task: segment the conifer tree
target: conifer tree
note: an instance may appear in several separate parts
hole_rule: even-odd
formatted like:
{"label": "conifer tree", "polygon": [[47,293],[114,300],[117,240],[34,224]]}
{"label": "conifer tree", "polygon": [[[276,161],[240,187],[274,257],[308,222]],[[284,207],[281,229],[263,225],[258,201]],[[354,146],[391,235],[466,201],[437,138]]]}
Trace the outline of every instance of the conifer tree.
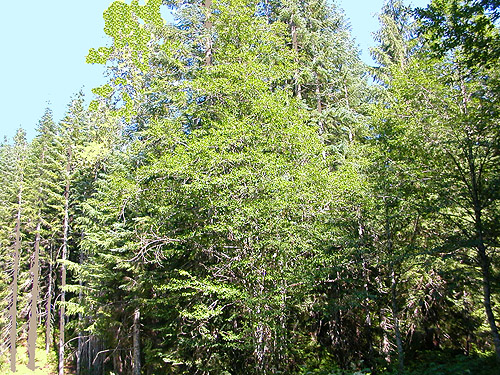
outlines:
{"label": "conifer tree", "polygon": [[[61,173],[60,146],[56,136],[56,125],[53,120],[51,111],[47,109],[38,126],[38,134],[32,142],[29,155],[30,169],[27,175],[27,198],[29,210],[26,214],[29,219],[28,230],[33,241],[33,248],[30,271],[31,279],[31,294],[28,330],[28,349],[29,359],[28,368],[35,370],[35,350],[39,317],[40,291],[45,285],[40,280],[40,274],[46,263],[52,261],[47,259],[46,250],[55,245],[51,241],[58,228],[57,223],[61,215],[60,184]],[[46,318],[50,318],[49,313]]]}
{"label": "conifer tree", "polygon": [[394,68],[403,71],[409,62],[412,52],[414,42],[413,37],[415,33],[415,26],[411,17],[412,13],[411,8],[399,0],[389,0],[384,5],[379,16],[380,30],[374,34],[374,38],[378,45],[371,49],[371,54],[378,66],[372,68],[372,73],[378,81],[384,84],[389,84]]}
{"label": "conifer tree", "polygon": [[[371,156],[376,167],[372,170],[373,190],[374,198],[381,203],[372,207],[374,211],[378,205],[379,210],[372,229],[379,232],[380,242],[372,244],[384,254],[383,258],[390,266],[386,269],[379,269],[387,281],[389,298],[385,300],[386,310],[392,318],[392,323],[383,329],[390,328],[397,352],[399,373],[404,372],[405,344],[404,339],[406,335],[403,329],[402,308],[405,305],[401,286],[405,277],[405,268],[409,266],[409,261],[416,247],[416,238],[421,218],[410,193],[416,191],[414,184],[419,181],[417,176],[408,176],[407,167],[391,152],[395,149],[387,145],[390,141],[385,138],[384,115],[376,112],[373,118],[375,124],[373,140],[375,151]],[[370,51],[378,65],[371,70],[375,78],[385,87],[391,84],[394,75],[404,74],[411,58],[412,31],[411,8],[404,5],[403,2],[390,0],[385,3],[379,16],[381,29],[374,35],[378,45]],[[392,100],[388,92],[382,89],[381,105]]]}
{"label": "conifer tree", "polygon": [[293,0],[275,4],[274,12],[279,18],[290,25],[292,45],[296,58],[297,68],[294,78],[295,94],[306,103],[312,122],[317,123],[320,132],[331,152],[339,162],[348,152],[348,146],[355,138],[364,134],[364,121],[366,114],[365,103],[369,95],[366,79],[366,70],[359,57],[359,52],[355,47],[344,16],[338,7],[329,5],[324,0],[315,0],[303,2]]}
{"label": "conifer tree", "polygon": [[26,166],[26,160],[27,147],[26,136],[24,130],[19,129],[14,138],[14,146],[6,144],[2,145],[1,163],[2,183],[2,190],[1,194],[2,208],[1,219],[3,223],[2,237],[2,244],[7,249],[11,250],[4,255],[11,255],[12,260],[5,260],[4,264],[11,264],[10,271],[12,273],[10,285],[10,288],[4,288],[10,292],[2,301],[10,301],[8,308],[9,314],[8,319],[10,328],[8,332],[10,352],[10,367],[12,372],[16,372],[17,336],[18,296],[19,292],[18,281],[20,262],[21,238],[21,217],[23,209],[23,200],[24,178]]}
{"label": "conifer tree", "polygon": [[59,336],[59,341],[58,345],[59,353],[59,374],[63,375],[65,364],[65,335],[66,327],[65,323],[67,319],[66,310],[67,263],[70,257],[70,249],[71,245],[70,240],[71,235],[70,228],[70,217],[73,211],[71,204],[74,204],[75,186],[75,177],[77,173],[78,160],[77,160],[79,148],[83,147],[84,141],[84,132],[87,125],[86,113],[83,106],[84,104],[83,94],[81,93],[71,101],[66,115],[59,125],[59,141],[62,153],[61,157],[64,165],[64,169],[61,181],[64,186],[62,197],[63,206],[62,210],[61,241],[61,249],[60,264],[61,270],[60,293]]}
{"label": "conifer tree", "polygon": [[[0,184],[1,188],[0,193],[0,217],[1,227],[5,229],[0,231],[1,246],[0,257],[2,264],[6,265],[12,262],[12,257],[9,251],[10,244],[8,240],[9,236],[7,224],[11,219],[11,214],[9,209],[11,200],[11,194],[13,159],[10,151],[11,147],[5,139],[0,148]],[[0,357],[8,350],[11,341],[10,337],[10,324],[12,324],[11,313],[9,306],[9,298],[10,300],[9,286],[12,282],[6,269],[2,269],[0,281],[0,308],[3,312],[0,316]],[[17,302],[17,297],[14,297],[12,302]]]}

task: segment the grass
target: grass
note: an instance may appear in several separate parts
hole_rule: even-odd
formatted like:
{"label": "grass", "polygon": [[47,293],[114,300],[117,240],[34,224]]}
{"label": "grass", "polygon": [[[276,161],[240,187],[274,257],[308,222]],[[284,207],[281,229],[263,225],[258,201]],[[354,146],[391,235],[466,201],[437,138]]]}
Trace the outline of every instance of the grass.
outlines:
{"label": "grass", "polygon": [[35,360],[35,372],[31,371],[27,366],[28,362],[27,346],[25,341],[18,344],[17,351],[16,372],[12,373],[10,370],[10,364],[9,353],[5,353],[0,360],[0,375],[57,375],[57,362],[55,354],[52,351],[47,354],[44,347],[44,336],[39,334],[38,336]]}

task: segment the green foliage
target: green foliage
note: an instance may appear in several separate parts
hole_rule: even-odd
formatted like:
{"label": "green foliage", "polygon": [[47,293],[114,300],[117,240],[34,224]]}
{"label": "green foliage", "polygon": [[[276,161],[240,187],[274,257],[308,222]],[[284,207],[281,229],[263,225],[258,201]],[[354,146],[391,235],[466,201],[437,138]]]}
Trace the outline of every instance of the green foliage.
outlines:
{"label": "green foliage", "polygon": [[412,366],[409,366],[408,373],[413,375],[436,374],[442,375],[463,374],[474,374],[483,375],[495,373],[497,368],[497,364],[493,356],[477,354],[473,356],[467,356],[444,352],[427,352],[419,354],[418,358]]}
{"label": "green foliage", "polygon": [[7,375],[13,374],[18,375],[52,375],[56,373],[57,364],[57,360],[54,352],[50,352],[47,354],[44,350],[44,338],[42,334],[39,333],[37,342],[36,361],[36,368],[34,372],[27,367],[28,360],[28,356],[26,348],[26,343],[22,342],[18,344],[18,350],[17,369],[15,373],[11,373],[9,366],[9,360],[6,354],[0,355],[0,375]]}
{"label": "green foliage", "polygon": [[[160,27],[164,24],[159,11],[161,0],[148,0],[145,5],[139,5],[139,0],[135,0],[129,5],[121,1],[115,1],[111,5],[104,13],[105,26],[104,31],[107,35],[113,38],[113,48],[100,47],[98,50],[91,49],[87,58],[87,63],[95,63],[104,64],[114,55],[124,51],[129,51],[132,62],[143,71],[148,70],[150,50],[147,45],[151,38],[151,27]],[[147,28],[143,25],[147,23]]]}
{"label": "green foliage", "polygon": [[[341,11],[323,1],[258,1],[236,0],[113,2],[104,14],[106,34],[111,37],[111,45],[90,50],[86,61],[106,65],[110,78],[106,84],[93,90],[96,96],[87,109],[80,94],[71,101],[65,118],[57,124],[48,110],[39,123],[38,136],[28,144],[20,131],[14,144],[0,146],[0,258],[4,265],[0,282],[0,307],[9,307],[14,219],[21,208],[22,249],[18,320],[28,319],[30,282],[28,271],[33,242],[41,235],[41,299],[38,306],[49,340],[55,324],[63,322],[68,360],[83,374],[134,374],[140,362],[143,373],[266,374],[370,374],[493,373],[494,365],[489,353],[494,345],[498,298],[499,183],[499,68],[496,61],[497,1],[433,1],[427,9],[414,12],[399,1],[387,1],[380,14],[381,30],[374,36],[379,46],[372,51],[379,66],[370,70],[381,85],[367,85],[367,68],[361,62]],[[173,25],[165,24],[159,9],[168,4],[177,18]],[[6,315],[0,315],[2,342],[9,323]],[[69,271],[64,288],[58,270]],[[54,312],[64,306],[65,322]]]}
{"label": "green foliage", "polygon": [[420,8],[416,10],[420,22],[419,31],[425,39],[431,50],[439,56],[444,56],[447,52],[458,50],[464,57],[465,62],[469,67],[489,65],[496,62],[500,55],[499,43],[500,34],[494,22],[494,17],[486,11],[490,8],[495,12],[499,4],[495,2],[483,1],[434,0],[426,9]]}
{"label": "green foliage", "polygon": [[376,79],[382,83],[389,84],[394,68],[403,70],[408,63],[414,48],[415,41],[413,39],[415,27],[412,18],[411,8],[404,5],[402,1],[392,0],[385,3],[379,16],[379,20],[381,27],[379,31],[374,35],[374,39],[380,44],[377,47],[371,48],[371,54],[378,65],[371,70]]}

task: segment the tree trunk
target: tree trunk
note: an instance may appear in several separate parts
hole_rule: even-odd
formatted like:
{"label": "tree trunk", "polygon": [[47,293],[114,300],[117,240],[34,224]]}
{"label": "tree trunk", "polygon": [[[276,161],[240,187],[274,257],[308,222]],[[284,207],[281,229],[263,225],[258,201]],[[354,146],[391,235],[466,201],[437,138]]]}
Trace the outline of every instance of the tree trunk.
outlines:
{"label": "tree trunk", "polygon": [[[393,322],[395,338],[397,348],[398,356],[398,372],[401,374],[404,370],[404,353],[401,333],[400,330],[398,313],[397,302],[397,283],[395,271],[393,262],[391,264],[391,306],[393,318]],[[391,223],[389,212],[389,207],[386,199],[384,199],[386,219],[386,225],[387,247],[388,252],[389,256],[394,256],[393,251],[393,244],[392,240]]]}
{"label": "tree trunk", "polygon": [[391,362],[390,352],[391,346],[390,341],[388,337],[389,325],[389,319],[385,314],[383,310],[379,310],[380,323],[380,327],[382,331],[382,339],[380,343],[380,348],[381,354],[382,352],[387,363]]}
{"label": "tree trunk", "polygon": [[50,351],[51,339],[51,329],[52,307],[52,283],[53,285],[52,274],[53,271],[52,266],[52,251],[51,249],[49,263],[48,286],[46,306],[46,321],[45,346],[45,350],[48,355]]}
{"label": "tree trunk", "polygon": [[[350,111],[350,105],[348,89],[346,84],[344,82],[344,95],[346,102],[346,106],[349,111]],[[349,125],[348,130],[349,143],[352,143],[354,138],[353,132],[350,126]]]}
{"label": "tree trunk", "polygon": [[[78,336],[78,343],[76,357],[76,375],[80,375],[82,366],[82,359],[84,347],[83,346],[83,332],[79,329]],[[82,293],[83,283],[81,279],[79,281],[79,294],[78,301],[81,306],[83,302],[83,291]],[[79,258],[79,265],[82,266],[84,262],[84,254],[82,249],[80,249]],[[81,311],[78,314],[78,326],[81,327],[83,323],[82,324],[83,317]],[[81,241],[84,237],[83,231],[81,234]]]}
{"label": "tree trunk", "polygon": [[[210,66],[213,62],[212,63],[213,46],[212,39],[210,35],[207,36],[205,51],[205,66]],[[212,5],[212,0],[204,0],[203,7],[205,8],[206,12],[206,16],[204,24],[204,26],[208,34],[211,32],[212,24],[212,23],[209,18],[210,16],[210,9]]]}
{"label": "tree trunk", "polygon": [[257,372],[260,374],[266,375],[269,366],[268,362],[269,342],[269,328],[268,323],[263,316],[265,316],[266,304],[262,305],[262,296],[265,290],[264,280],[265,272],[262,268],[259,273],[263,277],[258,279],[257,284],[254,288],[254,292],[253,295],[259,299],[257,306],[255,308],[255,315],[256,325],[254,329],[254,336],[255,340],[254,349],[254,354]]}
{"label": "tree trunk", "polygon": [[[370,310],[369,289],[370,281],[369,272],[366,261],[363,259],[363,275],[365,282],[364,287],[366,295],[363,303],[365,311],[365,322],[364,326],[366,330],[367,336],[367,343],[368,347],[367,360],[368,364],[372,369],[374,364],[373,341],[373,332],[371,314]],[[360,235],[362,232],[362,227],[360,224]]]}
{"label": "tree trunk", "polygon": [[137,307],[134,312],[133,325],[133,375],[141,375],[141,368],[140,337],[140,311]]}
{"label": "tree trunk", "polygon": [[18,206],[16,218],[15,241],[13,258],[13,278],[11,287],[12,293],[12,303],[10,309],[10,317],[11,321],[10,334],[10,363],[12,372],[16,372],[17,342],[17,309],[18,287],[18,280],[20,251],[21,243],[20,236],[21,214],[22,188],[20,187],[18,194]]}
{"label": "tree trunk", "polygon": [[[81,373],[81,360],[83,349],[82,333],[80,331],[78,334],[77,344],[76,361],[76,375],[80,375]],[[81,314],[79,314],[79,321],[81,321]]]}
{"label": "tree trunk", "polygon": [[[82,362],[83,348],[83,332],[79,330],[78,333],[77,345],[76,360],[76,375],[80,375],[81,373]],[[78,326],[81,327],[83,318],[81,313],[78,313]],[[81,290],[82,284],[80,280],[79,302],[81,305],[82,303],[82,292]]]}
{"label": "tree trunk", "polygon": [[[297,27],[293,21],[292,21],[290,26],[291,28],[292,44],[292,48],[295,53],[295,62],[298,66],[299,60],[298,58],[299,54],[298,40],[297,31]],[[295,81],[294,88],[295,94],[298,99],[302,99],[301,86],[300,82],[299,81],[299,72],[300,71],[296,70],[295,75]]]}
{"label": "tree trunk", "polygon": [[320,83],[318,74],[315,71],[314,77],[315,75],[315,89],[317,109],[319,116],[319,128],[320,134],[323,134],[325,131],[323,123],[321,116],[322,112],[322,103],[321,98]]}
{"label": "tree trunk", "polygon": [[32,264],[31,271],[33,279],[31,305],[29,321],[28,336],[28,368],[33,371],[35,371],[35,359],[37,335],[38,315],[37,308],[39,293],[39,256],[40,236],[41,224],[38,220],[36,231],[33,262]]}
{"label": "tree trunk", "polygon": [[[474,211],[475,231],[477,246],[479,264],[481,268],[483,289],[483,303],[486,315],[490,328],[495,350],[497,362],[500,362],[500,337],[491,304],[491,287],[490,264],[490,260],[486,251],[486,246],[484,242],[484,231],[482,221],[482,206],[480,198],[480,186],[477,175],[474,154],[472,148],[472,143],[469,138],[468,143],[467,155],[469,170],[471,181],[471,192]],[[464,104],[464,110],[467,111],[467,96],[463,88]]]}
{"label": "tree trunk", "polygon": [[66,172],[66,185],[64,195],[64,208],[63,231],[63,236],[61,274],[61,303],[60,314],[59,337],[59,366],[58,370],[59,375],[64,375],[64,355],[65,333],[65,297],[66,275],[66,267],[65,262],[68,256],[68,243],[69,221],[69,199],[70,179],[69,175],[70,171],[71,151],[69,151]]}
{"label": "tree trunk", "polygon": [[397,304],[397,283],[394,269],[392,266],[391,275],[391,299],[393,318],[395,337],[398,355],[398,370],[400,374],[404,372],[404,354],[403,345],[399,322]]}
{"label": "tree trunk", "polygon": [[483,303],[486,315],[490,328],[495,350],[497,362],[500,362],[500,337],[498,329],[491,304],[491,290],[490,261],[486,251],[486,247],[484,243],[481,227],[481,218],[476,214],[478,229],[478,245],[477,245],[479,261],[482,273],[483,295]]}

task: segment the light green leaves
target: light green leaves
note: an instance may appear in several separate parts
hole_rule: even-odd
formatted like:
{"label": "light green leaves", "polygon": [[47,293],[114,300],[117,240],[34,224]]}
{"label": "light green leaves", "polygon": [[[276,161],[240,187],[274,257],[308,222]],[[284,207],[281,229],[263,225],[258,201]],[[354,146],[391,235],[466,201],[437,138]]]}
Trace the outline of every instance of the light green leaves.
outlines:
{"label": "light green leaves", "polygon": [[134,64],[143,71],[147,70],[149,65],[150,51],[150,43],[153,31],[151,27],[163,27],[163,21],[160,12],[161,0],[154,0],[146,1],[146,5],[139,5],[137,0],[135,0],[129,5],[121,1],[114,1],[109,8],[103,14],[105,22],[104,32],[112,38],[113,47],[101,47],[96,50],[91,48],[87,57],[87,63],[94,63],[105,64],[110,58],[117,57],[116,53],[120,51],[128,51]]}

